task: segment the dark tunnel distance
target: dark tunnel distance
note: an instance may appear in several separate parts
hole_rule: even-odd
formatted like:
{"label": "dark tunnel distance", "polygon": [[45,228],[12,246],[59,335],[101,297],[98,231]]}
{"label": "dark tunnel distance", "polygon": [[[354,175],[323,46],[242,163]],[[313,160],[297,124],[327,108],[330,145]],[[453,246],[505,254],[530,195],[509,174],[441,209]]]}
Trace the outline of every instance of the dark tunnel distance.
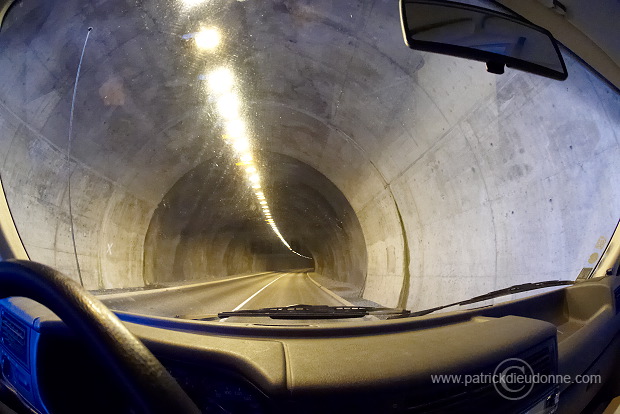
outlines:
{"label": "dark tunnel distance", "polygon": [[313,257],[313,261],[291,254],[279,242],[264,223],[256,219],[257,213],[254,201],[239,176],[221,166],[227,165],[224,159],[211,159],[193,169],[181,178],[164,197],[153,215],[145,240],[145,277],[148,283],[155,284],[179,280],[199,279],[205,275],[231,275],[265,271],[295,269],[313,267],[317,273],[355,285],[357,289],[362,290],[366,263],[363,233],[355,213],[342,193],[325,176],[306,164],[282,154],[271,153],[263,156],[260,163],[264,165],[263,186],[265,193],[273,195],[270,203],[284,235],[291,235],[292,242]]}

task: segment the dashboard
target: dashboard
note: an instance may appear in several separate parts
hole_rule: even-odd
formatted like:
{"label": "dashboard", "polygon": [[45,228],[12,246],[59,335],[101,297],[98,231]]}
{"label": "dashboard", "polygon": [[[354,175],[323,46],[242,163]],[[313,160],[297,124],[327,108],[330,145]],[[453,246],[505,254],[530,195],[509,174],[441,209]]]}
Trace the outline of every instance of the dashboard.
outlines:
{"label": "dashboard", "polygon": [[[415,318],[308,326],[271,326],[197,321],[118,313],[119,318],[158,358],[204,413],[315,413],[346,412],[401,413],[480,412],[481,407],[491,412],[580,412],[617,369],[620,287],[617,277],[609,276],[581,282],[569,287],[493,306]],[[3,386],[18,397],[27,411],[37,413],[108,412],[132,412],[130,399],[86,346],[49,310],[25,297],[0,300],[0,356]],[[601,383],[563,383],[558,381],[533,384],[526,396],[510,399],[498,393],[495,385],[484,381],[469,384],[435,381],[438,375],[491,376],[505,360],[524,360],[536,373],[556,377],[595,374],[602,378]]]}

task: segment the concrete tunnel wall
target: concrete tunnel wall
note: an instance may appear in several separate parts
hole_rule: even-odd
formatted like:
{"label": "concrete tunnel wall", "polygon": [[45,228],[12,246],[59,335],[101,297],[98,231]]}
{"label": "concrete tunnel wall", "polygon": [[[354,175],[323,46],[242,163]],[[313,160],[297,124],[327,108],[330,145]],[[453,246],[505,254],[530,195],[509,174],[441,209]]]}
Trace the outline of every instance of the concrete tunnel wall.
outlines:
{"label": "concrete tunnel wall", "polygon": [[[619,157],[620,101],[618,94],[565,53],[570,79],[558,82],[510,70],[502,77],[485,73],[483,64],[409,50],[403,45],[395,2],[233,2],[211,22],[225,29],[224,41],[242,36],[245,41],[223,57],[189,56],[178,35],[196,30],[199,15],[185,19],[178,4],[155,0],[137,8],[131,3],[106,1],[95,5],[66,2],[62,8],[25,1],[10,11],[0,34],[0,152],[3,158],[2,177],[11,209],[30,257],[77,277],[69,228],[67,183],[70,175],[77,251],[86,287],[95,288],[136,286],[151,281],[147,229],[158,224],[158,206],[187,173],[223,151],[218,122],[210,114],[197,75],[224,62],[239,71],[255,136],[260,138],[261,152],[285,155],[323,175],[344,195],[359,225],[365,250],[344,267],[331,266],[327,276],[358,285],[365,298],[384,304],[422,308],[460,299],[516,283],[550,279],[573,279],[581,268],[595,261],[620,215]],[[68,122],[75,71],[88,25],[94,27],[86,52],[78,92],[70,162],[66,162]],[[322,252],[315,248],[317,262],[342,263],[330,253],[341,236],[335,235],[331,247]],[[226,249],[233,234],[223,232],[212,249]],[[248,258],[241,244],[228,251]],[[254,259],[244,267],[258,269],[260,260]],[[366,267],[350,279],[350,269]]]}
{"label": "concrete tunnel wall", "polygon": [[261,160],[264,191],[274,195],[269,202],[283,234],[294,236],[288,240],[298,251],[314,257],[314,261],[291,254],[280,242],[262,220],[255,220],[260,213],[252,193],[247,191],[247,184],[225,152],[204,162],[181,177],[163,198],[153,215],[146,237],[144,250],[145,276],[146,283],[156,283],[205,278],[268,270],[298,269],[312,267],[321,275],[359,286],[363,285],[366,266],[365,244],[361,228],[354,212],[343,195],[328,179],[313,169],[292,158],[275,153],[265,154]]}

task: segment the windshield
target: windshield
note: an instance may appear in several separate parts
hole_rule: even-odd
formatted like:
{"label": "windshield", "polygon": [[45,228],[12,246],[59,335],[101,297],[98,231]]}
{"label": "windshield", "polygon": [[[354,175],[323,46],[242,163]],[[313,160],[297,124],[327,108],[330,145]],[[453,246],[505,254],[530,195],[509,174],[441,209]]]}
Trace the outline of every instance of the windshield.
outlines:
{"label": "windshield", "polygon": [[113,309],[170,317],[289,305],[378,306],[424,310],[517,284],[555,279],[574,280],[582,269],[596,263],[620,215],[620,136],[619,94],[564,49],[569,78],[561,82],[509,69],[501,77],[487,72],[484,63],[407,49],[403,40],[396,1],[271,1],[169,0],[85,2],[39,2],[23,0],[10,7],[0,31],[0,174],[11,212],[30,259],[55,267],[97,294]]}

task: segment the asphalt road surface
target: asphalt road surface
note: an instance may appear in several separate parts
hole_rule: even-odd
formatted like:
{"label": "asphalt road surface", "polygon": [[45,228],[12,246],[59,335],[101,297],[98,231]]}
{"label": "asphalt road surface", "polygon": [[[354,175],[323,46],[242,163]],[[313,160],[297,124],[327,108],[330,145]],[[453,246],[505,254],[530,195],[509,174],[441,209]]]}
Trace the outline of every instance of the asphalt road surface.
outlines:
{"label": "asphalt road surface", "polygon": [[111,309],[141,314],[171,317],[197,317],[216,314],[223,311],[304,304],[317,305],[342,305],[348,303],[313,282],[305,272],[290,273],[273,272],[193,285],[136,292],[97,296]]}

